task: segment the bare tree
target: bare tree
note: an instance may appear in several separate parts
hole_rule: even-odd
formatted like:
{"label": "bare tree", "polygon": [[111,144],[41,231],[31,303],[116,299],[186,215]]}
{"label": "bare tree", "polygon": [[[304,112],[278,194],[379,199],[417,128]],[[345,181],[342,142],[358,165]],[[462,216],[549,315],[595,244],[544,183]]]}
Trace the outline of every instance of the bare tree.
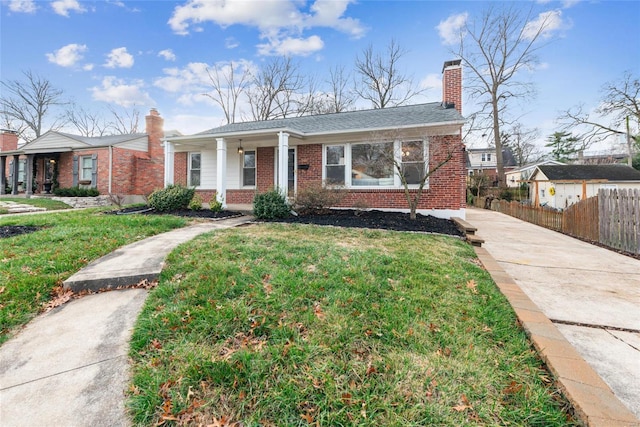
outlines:
{"label": "bare tree", "polygon": [[[63,98],[63,91],[55,88],[49,80],[30,71],[23,72],[24,80],[1,81],[4,92],[0,99],[1,113],[25,125],[19,136],[27,142],[39,137],[45,132],[45,120],[51,120],[50,114],[52,108],[66,104]],[[51,122],[50,129],[56,129],[62,126],[61,118],[54,118]]]}
{"label": "bare tree", "polygon": [[329,70],[330,78],[327,82],[330,91],[329,98],[330,107],[328,112],[343,112],[352,109],[355,102],[356,94],[349,87],[351,80],[350,74],[346,72],[343,66],[336,66]]}
{"label": "bare tree", "polygon": [[540,134],[539,129],[526,129],[519,123],[515,123],[510,129],[506,131],[507,138],[503,140],[503,145],[511,150],[518,166],[523,166],[531,162],[536,161],[542,157],[541,149],[534,142],[539,138]]}
{"label": "bare tree", "polygon": [[399,177],[403,187],[405,196],[410,212],[410,219],[415,221],[417,208],[430,177],[453,159],[456,149],[462,149],[462,144],[456,144],[448,142],[431,143],[428,136],[409,135],[399,129],[389,132],[377,133],[372,136],[372,141],[378,141],[371,144],[359,144],[366,149],[359,159],[353,154],[352,161],[354,165],[362,164],[375,175],[377,171],[383,176],[395,173]]}
{"label": "bare tree", "polygon": [[524,69],[531,69],[537,62],[536,53],[543,45],[540,41],[546,35],[552,14],[541,14],[538,20],[532,20],[531,10],[527,13],[523,13],[513,7],[503,9],[491,7],[482,14],[477,21],[469,21],[461,28],[459,49],[457,53],[470,73],[466,86],[470,96],[480,101],[490,120],[495,145],[499,186],[506,186],[502,154],[501,127],[503,111],[510,100],[527,98],[533,95],[533,86],[520,80],[519,72]]}
{"label": "bare tree", "polygon": [[109,110],[113,117],[113,121],[109,123],[108,134],[134,134],[139,132],[140,111],[135,106],[130,110],[123,109],[119,110],[112,106],[109,106]]}
{"label": "bare tree", "polygon": [[73,107],[66,112],[66,118],[68,123],[73,126],[80,135],[88,137],[99,137],[108,134],[110,124],[101,116],[97,113],[89,111],[78,105],[73,105]]}
{"label": "bare tree", "polygon": [[562,125],[563,130],[570,130],[585,129],[579,136],[587,145],[597,142],[614,135],[625,135],[628,154],[628,164],[632,167],[633,149],[634,142],[640,135],[640,79],[626,71],[620,80],[606,83],[603,87],[600,106],[595,110],[593,115],[588,112],[584,111],[584,106],[577,106],[563,112],[559,120]]}
{"label": "bare tree", "polygon": [[5,130],[10,130],[16,132],[17,135],[21,135],[27,129],[27,125],[23,122],[15,119],[7,114],[3,111],[0,115],[0,129]]}
{"label": "bare tree", "polygon": [[362,56],[358,55],[355,61],[355,71],[358,76],[358,80],[355,85],[355,90],[360,97],[372,103],[373,108],[382,108],[406,104],[412,98],[422,93],[414,84],[412,77],[403,74],[399,69],[399,62],[406,53],[392,38],[384,53],[374,52],[373,46],[369,45],[362,53]]}
{"label": "bare tree", "polygon": [[251,85],[248,90],[248,99],[253,120],[266,120],[289,117],[298,113],[298,104],[295,96],[305,86],[304,77],[300,74],[298,65],[293,63],[290,58],[276,58],[261,67],[252,77]]}
{"label": "bare tree", "polygon": [[250,70],[246,63],[230,61],[228,64],[216,64],[212,69],[208,68],[207,71],[212,88],[212,92],[202,94],[213,100],[223,111],[227,124],[236,122],[237,115],[240,114],[239,107],[239,103],[243,95],[246,95],[250,78]]}

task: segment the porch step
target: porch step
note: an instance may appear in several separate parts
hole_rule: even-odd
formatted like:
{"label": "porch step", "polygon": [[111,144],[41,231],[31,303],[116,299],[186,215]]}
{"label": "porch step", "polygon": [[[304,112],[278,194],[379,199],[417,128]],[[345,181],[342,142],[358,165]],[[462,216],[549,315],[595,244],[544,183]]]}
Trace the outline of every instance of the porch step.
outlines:
{"label": "porch step", "polygon": [[470,223],[463,219],[458,217],[452,217],[451,220],[455,223],[459,230],[465,234],[466,241],[470,243],[472,246],[481,247],[485,240],[475,234],[478,229],[470,224]]}

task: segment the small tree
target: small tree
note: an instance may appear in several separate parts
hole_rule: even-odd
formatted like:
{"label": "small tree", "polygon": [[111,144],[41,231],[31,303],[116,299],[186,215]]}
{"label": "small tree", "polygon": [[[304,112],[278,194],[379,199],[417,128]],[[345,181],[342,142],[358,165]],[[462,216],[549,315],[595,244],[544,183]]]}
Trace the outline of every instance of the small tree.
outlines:
{"label": "small tree", "polygon": [[[455,144],[447,142],[431,144],[428,136],[416,137],[404,134],[400,131],[396,131],[391,134],[376,135],[373,141],[394,141],[393,144],[374,144],[379,146],[377,157],[371,159],[372,163],[379,162],[378,168],[382,170],[392,164],[392,169],[399,178],[402,184],[406,201],[409,207],[411,220],[416,220],[416,211],[430,177],[454,158],[456,148]],[[431,163],[430,159],[437,159]]]}
{"label": "small tree", "polygon": [[544,146],[552,149],[551,156],[556,160],[563,162],[567,162],[575,159],[575,155],[584,149],[584,145],[580,145],[580,141],[578,138],[567,132],[555,132],[554,134],[548,137],[547,141],[550,141]]}

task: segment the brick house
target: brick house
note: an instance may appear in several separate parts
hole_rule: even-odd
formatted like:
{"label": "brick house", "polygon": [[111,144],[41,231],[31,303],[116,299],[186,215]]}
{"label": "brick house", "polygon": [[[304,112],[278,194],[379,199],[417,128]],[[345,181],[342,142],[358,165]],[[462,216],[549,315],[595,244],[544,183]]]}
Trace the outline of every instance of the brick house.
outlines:
{"label": "brick house", "polygon": [[10,193],[15,194],[22,192],[28,195],[35,193],[47,193],[55,181],[60,188],[76,187],[95,188],[102,194],[137,195],[147,195],[156,189],[163,187],[164,165],[164,150],[162,146],[163,130],[163,120],[157,111],[152,109],[146,117],[146,133],[92,137],[86,137],[54,131],[50,131],[36,139],[18,148],[18,138],[15,133],[4,131],[0,136],[0,194]]}
{"label": "brick house", "polygon": [[254,122],[234,123],[189,136],[170,137],[165,139],[165,184],[176,183],[194,187],[206,202],[215,197],[224,204],[251,204],[255,194],[276,188],[290,198],[309,185],[332,185],[345,194],[338,207],[363,206],[387,210],[407,211],[408,207],[400,175],[394,171],[394,161],[400,164],[413,192],[424,173],[451,155],[451,160],[429,177],[417,211],[445,218],[465,215],[465,159],[460,130],[466,120],[462,117],[462,71],[460,60],[446,61],[443,68],[443,100],[439,102],[380,109],[355,111]]}

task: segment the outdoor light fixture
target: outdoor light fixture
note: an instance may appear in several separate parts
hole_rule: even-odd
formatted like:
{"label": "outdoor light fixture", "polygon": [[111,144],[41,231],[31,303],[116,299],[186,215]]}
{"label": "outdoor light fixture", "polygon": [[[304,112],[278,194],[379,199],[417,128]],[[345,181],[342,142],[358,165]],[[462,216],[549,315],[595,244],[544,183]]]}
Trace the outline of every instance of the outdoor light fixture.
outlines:
{"label": "outdoor light fixture", "polygon": [[238,154],[243,154],[244,151],[242,145],[241,146],[242,139],[239,139],[239,146],[237,150]]}

